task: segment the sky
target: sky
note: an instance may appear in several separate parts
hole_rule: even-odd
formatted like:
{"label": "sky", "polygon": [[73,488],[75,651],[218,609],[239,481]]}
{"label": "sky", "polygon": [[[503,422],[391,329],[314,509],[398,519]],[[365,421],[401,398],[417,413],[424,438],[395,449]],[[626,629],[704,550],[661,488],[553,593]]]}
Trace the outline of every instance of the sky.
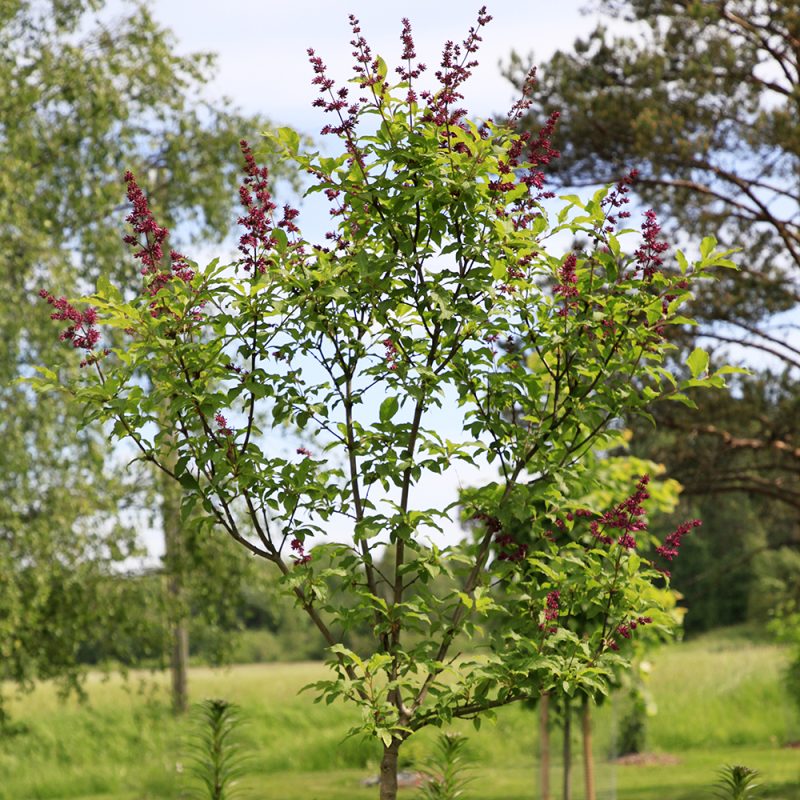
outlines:
{"label": "sky", "polygon": [[[475,21],[480,3],[409,0],[403,2],[294,0],[290,2],[242,0],[196,0],[189,5],[185,0],[154,0],[152,6],[157,20],[177,33],[180,52],[210,51],[218,54],[219,75],[209,88],[213,96],[226,95],[245,111],[263,113],[277,123],[315,134],[322,125],[320,111],[311,107],[316,91],[310,84],[311,72],[306,51],[312,46],[327,64],[333,76],[348,78],[351,73],[349,13],[359,18],[364,36],[391,66],[401,52],[399,36],[402,17],[410,18],[418,54],[432,72],[446,40],[461,41]],[[576,37],[592,30],[598,16],[580,14],[587,0],[514,0],[495,0],[486,4],[493,21],[486,27],[480,57],[481,65],[471,80],[466,99],[472,114],[487,115],[506,110],[515,94],[512,86],[501,76],[497,62],[506,61],[512,48],[524,55],[532,51],[542,61],[558,48],[568,48]]]}

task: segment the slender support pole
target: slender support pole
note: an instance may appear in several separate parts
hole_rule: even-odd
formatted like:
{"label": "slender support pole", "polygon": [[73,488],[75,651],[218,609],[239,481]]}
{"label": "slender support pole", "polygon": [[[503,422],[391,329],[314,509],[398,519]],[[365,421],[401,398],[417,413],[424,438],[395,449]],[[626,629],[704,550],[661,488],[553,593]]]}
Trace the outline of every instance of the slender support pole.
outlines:
{"label": "slender support pole", "polygon": [[594,765],[592,739],[591,700],[588,696],[584,696],[582,707],[583,758],[584,764],[584,768],[585,800],[596,800]]}
{"label": "slender support pole", "polygon": [[563,785],[562,800],[572,800],[571,748],[571,711],[570,698],[565,695],[564,700],[563,744]]}
{"label": "slender support pole", "polygon": [[546,693],[541,696],[539,716],[539,739],[540,773],[540,796],[541,800],[551,800],[550,787],[550,765],[551,761],[550,754],[549,709],[550,699],[550,695]]}

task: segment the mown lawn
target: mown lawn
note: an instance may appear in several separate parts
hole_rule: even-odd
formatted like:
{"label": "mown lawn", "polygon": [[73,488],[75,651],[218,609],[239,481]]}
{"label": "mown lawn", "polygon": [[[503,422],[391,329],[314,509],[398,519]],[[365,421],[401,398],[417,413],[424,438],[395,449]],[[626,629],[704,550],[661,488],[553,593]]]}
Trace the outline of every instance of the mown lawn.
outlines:
{"label": "mown lawn", "polygon": [[[773,645],[751,642],[739,631],[730,631],[662,649],[653,659],[651,686],[660,713],[649,722],[648,749],[677,756],[677,766],[621,766],[608,761],[618,711],[612,703],[598,710],[595,719],[598,797],[625,800],[707,800],[716,771],[723,763],[743,763],[762,771],[767,797],[800,800],[800,750],[785,748],[785,744],[800,737],[800,718],[781,692],[779,678],[785,654]],[[89,704],[58,703],[53,687],[46,685],[10,704],[15,725],[0,738],[0,800],[175,800],[190,785],[186,753],[190,722],[174,720],[168,710],[165,676],[144,673],[125,681],[92,676],[88,686]],[[193,669],[190,682],[193,698],[226,697],[246,709],[245,741],[254,758],[247,797],[275,800],[352,800],[377,797],[377,790],[360,787],[361,779],[376,772],[378,754],[371,743],[345,735],[357,717],[349,708],[314,703],[311,693],[296,694],[302,686],[320,677],[325,667],[316,663],[237,666],[227,670]],[[464,725],[476,776],[467,800],[531,800],[537,796],[536,713],[521,707],[502,708],[495,725],[484,725],[479,733]],[[405,746],[406,766],[425,759],[435,732],[424,732]],[[574,773],[575,800],[581,800],[581,765],[578,758]],[[558,763],[551,780],[558,786]],[[554,736],[554,751],[560,751],[558,737]],[[403,792],[411,800],[414,790]]]}

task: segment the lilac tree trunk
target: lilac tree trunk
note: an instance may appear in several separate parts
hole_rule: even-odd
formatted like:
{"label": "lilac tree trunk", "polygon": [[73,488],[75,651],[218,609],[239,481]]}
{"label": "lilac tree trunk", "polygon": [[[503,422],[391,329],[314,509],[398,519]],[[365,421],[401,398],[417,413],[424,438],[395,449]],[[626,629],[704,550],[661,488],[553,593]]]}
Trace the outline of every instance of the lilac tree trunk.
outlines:
{"label": "lilac tree trunk", "polygon": [[399,740],[393,740],[390,745],[384,747],[383,755],[381,763],[380,776],[380,800],[396,800],[398,787],[397,779],[398,765]]}
{"label": "lilac tree trunk", "polygon": [[571,761],[571,711],[570,698],[565,695],[564,700],[563,744],[563,785],[562,800],[572,800],[572,784]]}

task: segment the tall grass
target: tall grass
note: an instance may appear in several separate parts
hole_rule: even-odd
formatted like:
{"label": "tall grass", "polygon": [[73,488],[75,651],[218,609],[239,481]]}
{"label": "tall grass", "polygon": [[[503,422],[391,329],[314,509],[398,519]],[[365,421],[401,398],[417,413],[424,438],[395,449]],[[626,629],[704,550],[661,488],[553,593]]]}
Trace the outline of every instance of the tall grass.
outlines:
{"label": "tall grass", "polygon": [[736,745],[776,745],[800,738],[797,710],[783,691],[781,677],[787,663],[786,650],[770,644],[751,644],[736,635],[716,634],[662,650],[654,660],[652,680],[658,704],[658,713],[651,723],[651,742],[664,750],[678,750]]}
{"label": "tall grass", "polygon": [[[47,683],[9,705],[17,727],[0,736],[0,800],[65,800],[69,798],[131,800],[177,797],[187,782],[189,722],[171,717],[166,676],[138,674],[128,681],[91,677],[88,684],[89,704],[59,703],[54,688]],[[709,781],[713,779],[713,769],[732,756],[713,755],[714,748],[749,747],[765,753],[800,734],[798,715],[782,694],[779,675],[786,657],[779,647],[720,634],[661,649],[655,656],[651,684],[660,712],[649,722],[649,747],[693,757],[712,750]],[[310,693],[297,694],[300,688],[320,677],[325,667],[317,663],[241,665],[227,670],[192,669],[190,684],[191,701],[220,696],[241,706],[249,722],[242,734],[253,757],[254,785],[270,785],[272,775],[296,775],[300,786],[337,770],[351,770],[354,776],[377,769],[379,754],[371,742],[345,735],[357,719],[357,711],[338,705],[315,704]],[[485,769],[534,769],[537,722],[533,711],[517,706],[501,709],[495,725],[483,725],[479,734],[467,725],[453,727],[469,735],[465,756]],[[612,749],[614,709],[608,705],[598,710],[595,719],[596,754],[600,760]],[[422,764],[433,749],[435,730],[412,738],[405,749],[403,767]],[[340,795],[310,792],[297,798],[333,800]],[[769,776],[768,764],[751,764]],[[372,795],[352,790],[352,798]],[[527,796],[535,794],[532,776]],[[259,791],[258,797],[282,797]],[[505,784],[496,778],[491,786]]]}

